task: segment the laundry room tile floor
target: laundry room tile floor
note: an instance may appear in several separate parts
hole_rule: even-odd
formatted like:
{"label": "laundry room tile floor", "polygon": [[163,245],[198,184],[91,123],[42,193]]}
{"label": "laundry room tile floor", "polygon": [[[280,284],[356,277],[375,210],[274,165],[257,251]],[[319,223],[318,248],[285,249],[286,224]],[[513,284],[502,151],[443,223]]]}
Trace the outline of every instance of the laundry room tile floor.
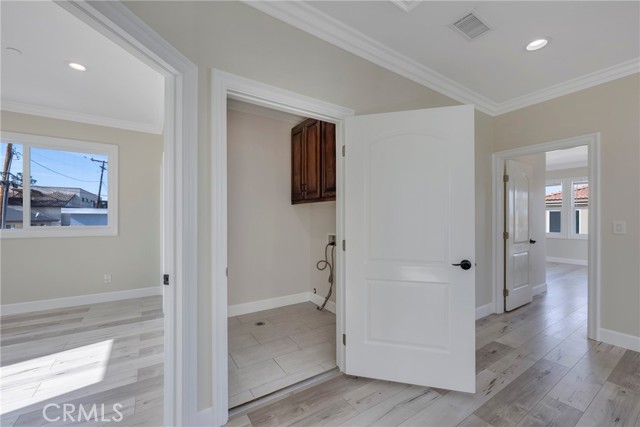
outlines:
{"label": "laundry room tile floor", "polygon": [[234,407],[263,396],[332,369],[336,366],[336,320],[334,314],[326,310],[318,311],[316,305],[310,302],[301,303],[228,318],[229,363],[229,407]]}

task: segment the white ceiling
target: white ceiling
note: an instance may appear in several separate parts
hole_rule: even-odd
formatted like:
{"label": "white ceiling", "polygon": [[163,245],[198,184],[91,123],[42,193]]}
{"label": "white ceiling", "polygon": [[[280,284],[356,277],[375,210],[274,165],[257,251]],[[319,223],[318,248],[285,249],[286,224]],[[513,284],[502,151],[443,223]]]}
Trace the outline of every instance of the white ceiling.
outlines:
{"label": "white ceiling", "polygon": [[[640,1],[537,2],[507,1],[487,2],[390,0],[386,1],[247,1],[254,7],[382,66],[464,103],[472,103],[481,111],[496,115],[640,71]],[[2,79],[2,109],[156,133],[163,131],[163,77],[103,36],[50,1],[5,2],[1,1]],[[450,24],[473,8],[493,30],[470,42],[449,28]],[[552,37],[549,47],[529,54],[523,50],[527,41],[540,36]],[[75,73],[65,65],[65,61],[76,61],[89,66],[89,72]],[[11,54],[6,47],[19,48],[24,54]]]}
{"label": "white ceiling", "polygon": [[[249,5],[391,70],[463,102],[476,104],[480,110],[495,115],[640,71],[640,2],[636,1],[446,1],[392,1],[377,1],[245,2]],[[493,30],[470,42],[448,26],[471,10],[475,10]],[[524,46],[539,37],[551,37],[548,47],[536,52],[526,52]]]}
{"label": "white ceiling", "polygon": [[583,167],[587,167],[588,163],[588,145],[567,149],[551,151],[546,153],[546,170],[549,171]]}
{"label": "white ceiling", "polygon": [[[2,58],[1,97],[2,109],[95,124],[156,133],[162,133],[164,109],[164,77],[114,43],[76,18],[59,6],[49,1],[2,2],[1,6],[1,32]],[[69,69],[65,61],[78,62],[88,67],[88,71],[81,73]],[[10,53],[6,47],[18,48],[23,54]]]}

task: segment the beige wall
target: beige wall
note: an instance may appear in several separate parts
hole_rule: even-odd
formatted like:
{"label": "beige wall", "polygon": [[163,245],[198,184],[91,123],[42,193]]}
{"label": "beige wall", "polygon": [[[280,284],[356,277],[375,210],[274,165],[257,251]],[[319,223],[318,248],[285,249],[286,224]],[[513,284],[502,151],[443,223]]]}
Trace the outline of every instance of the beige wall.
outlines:
{"label": "beige wall", "polygon": [[[586,239],[546,238],[546,255],[549,257],[561,258],[584,261],[588,261],[588,240]],[[588,177],[588,167],[576,168],[546,171],[546,179],[584,177]]]}
{"label": "beige wall", "polygon": [[[199,184],[198,227],[200,236],[198,281],[199,350],[198,359],[200,376],[198,406],[204,408],[210,405],[211,352],[210,307],[211,274],[210,267],[210,189],[211,176],[210,153],[210,89],[209,68],[215,68],[353,109],[358,114],[372,113],[456,105],[455,101],[353,55],[238,2],[125,2],[129,8],[199,67]],[[476,231],[477,281],[476,306],[482,306],[492,301],[491,223],[491,152],[588,132],[599,120],[601,114],[612,116],[611,110],[597,106],[598,114],[589,113],[588,120],[579,116],[599,102],[590,96],[587,103],[570,113],[564,113],[575,101],[566,106],[563,100],[544,103],[541,111],[533,107],[495,119],[476,112]],[[637,87],[627,85],[621,95],[626,101],[613,100],[612,105],[625,109],[615,120],[623,124],[628,134],[630,129],[629,123],[637,122],[637,107],[630,98],[635,90],[637,104]],[[623,298],[632,299],[624,305],[631,308],[629,316],[620,322],[606,323],[614,330],[633,331],[629,324],[637,320],[637,296],[629,285],[622,285]],[[621,218],[630,217],[634,210],[637,218],[637,190],[626,205],[631,205],[632,211],[618,210]],[[638,267],[623,268],[623,279],[634,279],[637,288]],[[625,243],[631,254],[638,254],[637,237],[634,244]],[[637,220],[624,240],[632,240],[638,226]],[[533,111],[545,120],[541,123],[529,117],[527,111]],[[543,128],[546,120],[555,123],[555,132]],[[554,118],[555,110],[567,116],[564,123]],[[622,172],[608,169],[605,181]],[[606,270],[612,278],[615,270],[609,265]],[[637,146],[631,148],[637,162]],[[616,301],[607,301],[610,310]],[[491,144],[498,137],[497,145]],[[613,146],[622,144],[614,141]]]}
{"label": "beige wall", "polygon": [[[315,288],[318,295],[324,299],[329,291],[329,269],[321,271],[316,268],[317,261],[325,259],[325,247],[328,241],[328,234],[336,234],[336,202],[322,202],[310,204],[311,222],[311,236],[310,243],[311,257],[310,280],[310,292]],[[334,287],[330,300],[335,302],[336,291]],[[335,260],[339,254],[339,246],[334,249]],[[327,254],[330,260],[331,255],[331,248],[328,248]]]}
{"label": "beige wall", "polygon": [[335,202],[291,205],[290,181],[291,161],[290,143],[292,123],[229,110],[228,115],[228,262],[229,266],[228,303],[232,305],[312,291],[315,286],[319,292],[325,290],[315,266],[323,251],[326,234],[335,231]]}
{"label": "beige wall", "polygon": [[[161,285],[161,249],[160,245],[161,227],[160,215],[161,203],[161,168],[163,141],[162,136],[7,112],[2,111],[0,119],[2,130],[119,145],[119,232],[117,236],[94,237],[5,239],[1,240],[1,294],[2,304],[7,304],[149,287]],[[107,273],[112,274],[112,284],[104,284],[102,276]]]}
{"label": "beige wall", "polygon": [[[600,250],[602,255],[601,306],[601,319],[603,328],[638,337],[640,333],[640,272],[638,265],[640,250],[640,125],[640,75],[636,74],[494,118],[494,150],[498,151],[597,132],[601,132],[601,209],[602,241]],[[627,221],[627,235],[613,235],[612,224],[615,219]]]}
{"label": "beige wall", "polygon": [[[215,68],[353,109],[358,114],[458,105],[455,101],[434,91],[417,84],[238,2],[149,2],[125,2],[129,8],[199,67],[199,189],[201,202],[198,207],[199,251],[198,290],[199,346],[198,363],[202,381],[198,384],[200,409],[210,406],[211,350],[210,287],[211,282],[210,257],[210,189],[211,176],[210,153],[210,89],[209,68]],[[476,155],[477,227],[476,242],[478,261],[476,273],[478,306],[491,302],[490,228],[491,208],[491,176],[490,165],[492,118],[476,112]]]}

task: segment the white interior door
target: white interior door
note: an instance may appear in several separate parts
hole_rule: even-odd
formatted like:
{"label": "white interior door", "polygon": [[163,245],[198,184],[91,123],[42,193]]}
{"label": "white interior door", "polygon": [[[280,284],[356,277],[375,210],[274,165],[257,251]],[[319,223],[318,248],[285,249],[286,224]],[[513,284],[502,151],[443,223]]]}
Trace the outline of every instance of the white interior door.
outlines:
{"label": "white interior door", "polygon": [[530,189],[532,173],[532,166],[512,160],[506,160],[506,174],[508,178],[506,185],[506,193],[505,231],[509,234],[505,235],[505,290],[505,311],[510,311],[532,301],[533,291],[530,279],[530,252],[529,213]]}
{"label": "white interior door", "polygon": [[[474,142],[474,110],[472,106],[451,107],[354,117],[346,120],[346,355],[345,372],[354,375],[475,393],[475,270],[473,264],[475,257]],[[451,265],[467,259],[466,269]]]}

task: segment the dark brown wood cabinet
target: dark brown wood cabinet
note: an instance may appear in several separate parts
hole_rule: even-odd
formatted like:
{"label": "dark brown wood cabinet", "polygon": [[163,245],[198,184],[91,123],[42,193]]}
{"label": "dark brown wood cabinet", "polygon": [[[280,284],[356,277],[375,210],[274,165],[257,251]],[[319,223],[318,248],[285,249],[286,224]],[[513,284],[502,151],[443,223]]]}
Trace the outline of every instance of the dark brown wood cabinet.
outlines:
{"label": "dark brown wood cabinet", "polygon": [[336,168],[335,125],[315,119],[308,119],[292,129],[291,138],[291,153],[292,159],[291,166],[291,198],[292,204],[335,200],[336,192]]}

